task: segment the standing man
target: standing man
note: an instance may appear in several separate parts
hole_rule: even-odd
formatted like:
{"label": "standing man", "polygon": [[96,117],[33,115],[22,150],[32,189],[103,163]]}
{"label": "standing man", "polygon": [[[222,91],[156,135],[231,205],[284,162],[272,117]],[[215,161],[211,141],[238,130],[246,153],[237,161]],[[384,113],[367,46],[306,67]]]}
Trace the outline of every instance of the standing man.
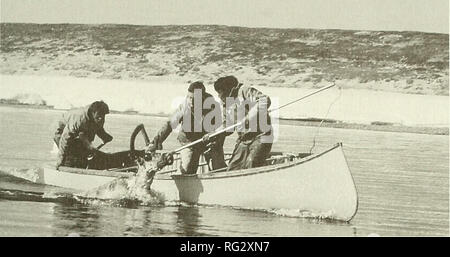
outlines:
{"label": "standing man", "polygon": [[105,159],[106,154],[100,151],[95,147],[92,144],[96,135],[101,138],[105,144],[112,141],[113,137],[104,130],[105,115],[109,113],[109,108],[107,104],[102,101],[97,101],[85,107],[70,110],[63,115],[59,122],[57,130],[55,133],[54,141],[59,149],[56,168],[63,166],[81,168],[86,168],[88,164],[88,156],[93,154],[95,159]]}
{"label": "standing man", "polygon": [[[162,149],[162,144],[174,129],[179,125],[182,126],[177,138],[181,145],[185,145],[202,138],[203,136],[212,131],[221,125],[220,105],[206,90],[202,82],[198,81],[189,85],[187,95],[184,102],[179,106],[171,117],[166,121],[153,140],[153,148],[158,150]],[[205,154],[205,158],[208,163],[211,161],[212,170],[220,169],[227,166],[224,160],[223,145],[224,137],[217,137],[214,144],[210,144],[210,149],[208,149],[207,143],[203,142],[180,151],[181,163],[180,171],[184,174],[196,174],[201,154]],[[208,120],[207,117],[217,117]],[[214,112],[219,115],[214,116]],[[205,104],[207,100],[209,104]]]}
{"label": "standing man", "polygon": [[[234,129],[238,134],[238,138],[230,161],[228,165],[228,170],[236,170],[264,166],[266,158],[269,157],[273,142],[273,133],[268,109],[271,103],[270,98],[253,87],[245,86],[238,82],[237,78],[233,76],[220,77],[213,85],[223,105],[224,120],[227,127],[241,121],[244,123]],[[233,133],[228,131],[224,134],[227,136]]]}

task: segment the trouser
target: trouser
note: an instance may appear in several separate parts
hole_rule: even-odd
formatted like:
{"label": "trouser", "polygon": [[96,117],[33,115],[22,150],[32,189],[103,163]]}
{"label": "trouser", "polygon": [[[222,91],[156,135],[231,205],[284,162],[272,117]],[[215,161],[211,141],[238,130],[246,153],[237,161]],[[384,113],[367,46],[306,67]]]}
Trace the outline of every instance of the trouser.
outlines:
{"label": "trouser", "polygon": [[65,125],[62,121],[58,122],[58,126],[55,132],[54,139],[54,141],[59,148],[59,144],[61,137],[61,136],[65,127]]}
{"label": "trouser", "polygon": [[[109,168],[109,159],[107,154],[99,155],[95,155],[90,159],[88,159],[89,154],[85,148],[80,140],[76,138],[67,146],[67,150],[62,158],[61,166],[68,167],[81,168],[100,169],[98,170]],[[54,141],[59,148],[59,141],[61,137],[61,134],[55,133]]]}
{"label": "trouser", "polygon": [[[181,163],[180,167],[181,173],[186,174],[195,174],[198,168],[200,157],[207,149],[203,144],[199,144],[199,145],[181,150],[180,153]],[[224,160],[223,143],[224,142],[220,142],[213,146],[207,154],[205,154],[206,163],[211,164],[210,169],[215,170],[226,167],[226,164]]]}
{"label": "trouser", "polygon": [[266,164],[266,159],[269,157],[272,146],[272,143],[261,143],[261,137],[257,137],[250,140],[238,140],[228,165],[228,171],[233,170],[245,169],[263,166]]}
{"label": "trouser", "polygon": [[[85,150],[84,152],[82,142],[78,139],[73,139],[68,145],[63,157],[62,156],[58,158],[62,158],[61,166],[79,168],[86,168],[88,164],[88,156]],[[64,129],[65,125],[60,122],[53,139],[56,145],[59,147],[62,133]]]}
{"label": "trouser", "polygon": [[96,154],[88,158],[85,150],[80,151],[76,150],[76,151],[70,146],[63,159],[61,166],[88,169],[104,170],[105,169],[111,168],[114,166],[111,166],[112,163],[110,154],[102,153],[104,154]]}
{"label": "trouser", "polygon": [[[66,150],[62,159],[61,166],[79,168],[87,168],[88,164],[88,155],[86,151],[83,146],[82,142],[78,139],[75,139],[68,145]],[[56,145],[59,145],[59,141],[58,144]]]}

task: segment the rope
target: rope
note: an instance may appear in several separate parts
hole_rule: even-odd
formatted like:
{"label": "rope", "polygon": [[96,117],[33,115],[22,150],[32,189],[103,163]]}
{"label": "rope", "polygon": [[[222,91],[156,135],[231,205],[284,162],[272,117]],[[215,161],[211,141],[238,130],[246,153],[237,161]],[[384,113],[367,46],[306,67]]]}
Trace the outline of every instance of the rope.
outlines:
{"label": "rope", "polygon": [[335,100],[329,105],[327,112],[324,118],[323,117],[318,127],[317,128],[313,138],[313,144],[311,148],[310,149],[309,153],[312,154],[312,150],[313,150],[316,144],[316,138],[322,125],[324,121],[328,116],[330,112],[331,108],[340,98],[342,94],[342,89],[343,88],[339,87],[339,94]]}

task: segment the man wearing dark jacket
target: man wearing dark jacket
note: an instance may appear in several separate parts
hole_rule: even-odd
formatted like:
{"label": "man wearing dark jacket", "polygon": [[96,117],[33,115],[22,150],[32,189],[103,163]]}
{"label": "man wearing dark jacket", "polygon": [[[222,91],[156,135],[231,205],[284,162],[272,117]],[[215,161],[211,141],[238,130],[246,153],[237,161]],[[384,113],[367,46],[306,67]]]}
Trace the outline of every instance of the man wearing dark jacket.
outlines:
{"label": "man wearing dark jacket", "polygon": [[[269,157],[273,142],[273,131],[268,110],[270,106],[271,102],[270,98],[255,88],[243,85],[233,76],[220,77],[214,84],[214,87],[222,101],[224,118],[225,123],[224,128],[242,121],[244,122],[233,130],[237,131],[238,137],[232,157],[228,165],[228,170],[234,170],[258,167],[265,165],[265,160]],[[227,131],[226,136],[234,132]]]}
{"label": "man wearing dark jacket", "polygon": [[106,155],[91,144],[93,142],[96,135],[101,138],[104,143],[109,142],[114,138],[104,130],[105,115],[109,113],[108,105],[102,101],[97,101],[85,107],[70,110],[63,115],[59,122],[57,130],[55,133],[54,141],[59,149],[56,167],[63,166],[81,168],[86,168],[88,164],[88,155],[94,155],[94,158],[101,158]]}
{"label": "man wearing dark jacket", "polygon": [[[213,117],[212,112],[219,111],[218,116],[221,119],[220,110],[220,104],[215,101],[212,95],[208,94],[202,82],[196,81],[189,86],[187,95],[185,101],[180,105],[169,119],[159,131],[153,140],[153,144],[156,149],[162,149],[162,144],[174,129],[181,124],[181,128],[177,138],[181,145],[185,145],[201,138],[221,125],[221,121],[214,118],[210,120],[205,121],[206,116]],[[215,170],[226,166],[224,159],[223,146],[224,137],[218,137],[209,149],[206,143],[201,143],[185,149],[180,152],[181,161],[181,165],[180,169],[183,174],[196,174],[200,157],[206,150],[205,158],[208,163],[211,161],[211,169]],[[211,107],[204,107],[205,101],[211,102]],[[205,126],[211,126],[207,130]]]}

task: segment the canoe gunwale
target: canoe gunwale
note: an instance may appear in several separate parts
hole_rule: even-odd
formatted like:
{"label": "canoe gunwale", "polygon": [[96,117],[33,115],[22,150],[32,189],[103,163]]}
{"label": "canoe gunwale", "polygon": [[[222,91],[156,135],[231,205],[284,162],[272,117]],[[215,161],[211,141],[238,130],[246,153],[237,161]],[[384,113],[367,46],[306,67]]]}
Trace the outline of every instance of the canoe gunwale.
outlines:
{"label": "canoe gunwale", "polygon": [[277,164],[266,166],[260,167],[241,170],[232,171],[228,171],[224,168],[223,170],[208,173],[200,174],[193,174],[189,175],[179,174],[169,175],[171,174],[165,174],[161,176],[156,175],[154,179],[157,180],[172,180],[175,178],[179,179],[184,178],[212,179],[219,179],[235,177],[247,176],[265,173],[288,168],[299,165],[317,158],[337,148],[342,147],[342,143],[337,143],[332,147],[322,152],[298,159],[284,163]]}
{"label": "canoe gunwale", "polygon": [[[125,171],[111,170],[103,170],[85,169],[66,167],[61,168],[60,170],[56,170],[58,172],[66,173],[70,173],[84,175],[91,175],[109,177],[119,177],[117,178],[124,177],[131,177],[135,175],[135,172],[131,171],[133,170],[137,171],[138,167],[134,166],[135,167],[131,167],[120,169]],[[130,172],[125,172],[128,170]],[[53,167],[52,169],[55,170]]]}
{"label": "canoe gunwale", "polygon": [[[175,171],[167,171],[162,174],[156,174],[154,180],[170,180],[184,178],[213,179],[218,179],[234,177],[247,176],[270,172],[296,166],[315,159],[337,148],[342,147],[342,143],[337,143],[332,147],[324,151],[317,154],[313,154],[306,157],[283,163],[260,167],[233,171],[226,171],[226,168],[208,173],[187,175],[185,174],[170,174]],[[112,170],[104,170],[82,169],[77,168],[63,167],[56,172],[80,174],[81,175],[91,175],[109,177],[123,177],[125,178],[134,176],[138,166],[136,166]]]}

